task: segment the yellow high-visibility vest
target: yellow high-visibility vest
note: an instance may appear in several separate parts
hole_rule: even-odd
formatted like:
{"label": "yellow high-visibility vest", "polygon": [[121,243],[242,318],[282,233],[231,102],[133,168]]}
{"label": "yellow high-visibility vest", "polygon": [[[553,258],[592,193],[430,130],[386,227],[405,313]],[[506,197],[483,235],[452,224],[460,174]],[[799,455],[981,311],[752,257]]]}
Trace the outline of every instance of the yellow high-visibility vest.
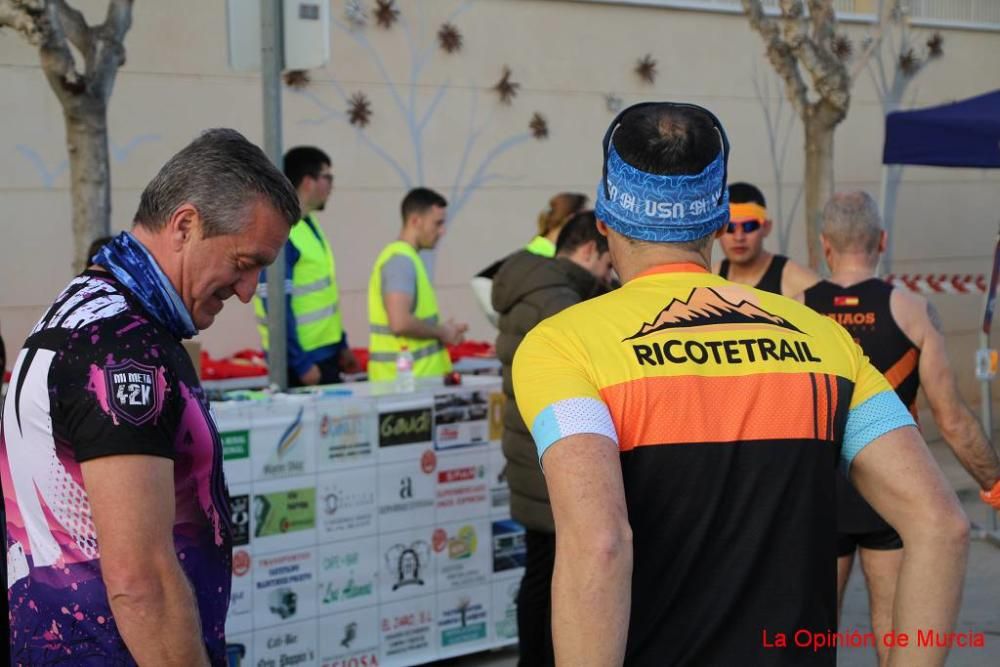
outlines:
{"label": "yellow high-visibility vest", "polygon": [[393,256],[402,255],[408,257],[414,264],[416,276],[416,287],[414,317],[430,324],[438,324],[439,313],[435,294],[424,265],[416,250],[405,241],[396,241],[386,246],[379,255],[373,268],[368,287],[368,309],[370,326],[368,376],[370,381],[387,381],[395,379],[397,354],[405,344],[414,358],[413,377],[427,377],[440,376],[451,371],[452,367],[449,355],[443,344],[436,339],[418,339],[394,335],[389,326],[389,321],[382,294],[382,268]]}
{"label": "yellow high-visibility vest", "polygon": [[[337,343],[344,337],[333,253],[317,222],[309,215],[313,228],[304,220],[293,226],[288,239],[301,255],[293,268],[291,285],[286,287],[291,290],[291,309],[300,346],[306,352]],[[264,351],[269,347],[267,314],[259,291],[267,286],[258,286],[258,294],[253,299],[258,328]]]}

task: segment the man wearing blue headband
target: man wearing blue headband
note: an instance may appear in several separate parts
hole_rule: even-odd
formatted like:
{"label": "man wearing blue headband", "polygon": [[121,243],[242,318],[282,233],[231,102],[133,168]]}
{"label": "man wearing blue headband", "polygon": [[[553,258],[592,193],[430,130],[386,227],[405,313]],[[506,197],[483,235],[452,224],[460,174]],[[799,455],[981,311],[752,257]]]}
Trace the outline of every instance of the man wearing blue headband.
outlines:
{"label": "man wearing blue headband", "polygon": [[[687,104],[647,103],[628,108],[611,124],[604,141],[605,166],[595,210],[623,287],[565,310],[534,328],[519,347],[513,365],[514,394],[525,423],[530,426],[546,478],[556,529],[552,608],[556,663],[568,665],[836,665],[835,469],[839,463],[869,502],[899,531],[907,545],[894,616],[896,632],[949,632],[954,626],[968,545],[968,523],[901,401],[841,326],[790,299],[730,282],[709,272],[711,244],[730,219],[725,177],[729,143],[719,121],[705,109]],[[890,659],[906,665],[942,665],[948,649],[911,644],[891,649]]]}

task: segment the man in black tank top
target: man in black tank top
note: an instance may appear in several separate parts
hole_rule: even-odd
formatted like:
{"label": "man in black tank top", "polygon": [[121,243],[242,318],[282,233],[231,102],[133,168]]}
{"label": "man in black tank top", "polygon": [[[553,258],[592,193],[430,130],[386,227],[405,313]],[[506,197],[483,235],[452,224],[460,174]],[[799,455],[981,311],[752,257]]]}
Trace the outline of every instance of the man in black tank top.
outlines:
{"label": "man in black tank top", "polygon": [[[821,243],[833,275],[804,291],[797,299],[844,325],[916,418],[915,402],[921,379],[940,432],[961,462],[985,491],[995,487],[1000,479],[1000,462],[976,419],[962,401],[945,351],[939,316],[933,306],[923,297],[896,289],[875,276],[880,254],[884,251],[886,236],[881,227],[876,202],[864,192],[836,193],[824,209]],[[896,582],[903,554],[901,537],[868,505],[843,474],[838,473],[838,600],[841,604],[856,550],[860,553],[861,565],[868,583],[873,630],[878,638],[892,629],[892,611]],[[888,649],[878,643],[880,662]]]}
{"label": "man in black tank top", "polygon": [[726,258],[713,268],[723,278],[769,292],[791,296],[799,293],[816,282],[819,276],[783,255],[773,254],[763,249],[763,241],[770,233],[772,222],[767,215],[765,198],[759,189],[749,183],[735,183],[729,186],[730,208],[730,221],[719,241]]}

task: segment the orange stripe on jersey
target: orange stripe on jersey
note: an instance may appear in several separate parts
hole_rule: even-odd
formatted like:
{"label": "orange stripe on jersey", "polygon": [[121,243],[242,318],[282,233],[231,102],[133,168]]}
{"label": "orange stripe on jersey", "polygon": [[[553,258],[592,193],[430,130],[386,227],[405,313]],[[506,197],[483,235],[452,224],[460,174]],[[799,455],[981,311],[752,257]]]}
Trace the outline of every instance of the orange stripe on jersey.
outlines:
{"label": "orange stripe on jersey", "polygon": [[612,416],[619,438],[620,451],[629,451],[640,446],[757,440],[809,439],[832,440],[832,417],[836,411],[836,379],[822,374],[795,373],[791,374],[769,373],[753,375],[713,377],[692,375],[642,378],[604,388],[600,393]]}
{"label": "orange stripe on jersey", "polygon": [[894,390],[916,369],[919,358],[919,351],[915,348],[911,348],[884,373],[885,377]]}

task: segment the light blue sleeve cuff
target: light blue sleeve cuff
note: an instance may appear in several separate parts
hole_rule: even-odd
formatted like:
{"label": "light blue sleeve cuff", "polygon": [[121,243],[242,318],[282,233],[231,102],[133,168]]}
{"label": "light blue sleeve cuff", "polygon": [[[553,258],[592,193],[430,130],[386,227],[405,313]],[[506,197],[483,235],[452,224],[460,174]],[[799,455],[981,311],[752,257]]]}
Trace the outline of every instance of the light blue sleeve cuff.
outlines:
{"label": "light blue sleeve cuff", "polygon": [[617,432],[606,404],[594,398],[571,398],[554,403],[541,412],[535,419],[532,425],[532,435],[535,442],[540,462],[548,448],[557,441],[572,435],[588,433],[603,435],[618,444]]}
{"label": "light blue sleeve cuff", "polygon": [[916,426],[914,419],[894,391],[884,391],[874,396],[849,411],[845,431],[841,454],[841,465],[846,475],[856,455],[872,442],[890,431],[907,426]]}

